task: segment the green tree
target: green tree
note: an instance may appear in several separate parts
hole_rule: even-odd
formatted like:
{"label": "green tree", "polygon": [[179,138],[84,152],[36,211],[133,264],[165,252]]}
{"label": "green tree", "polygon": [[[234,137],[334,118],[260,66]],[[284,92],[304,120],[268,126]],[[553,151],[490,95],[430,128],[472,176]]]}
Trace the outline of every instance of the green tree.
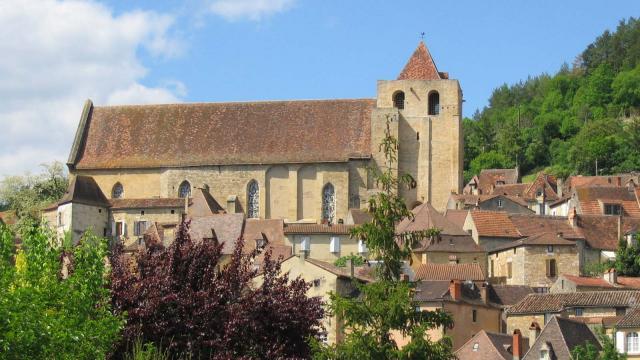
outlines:
{"label": "green tree", "polygon": [[578,345],[571,350],[571,356],[573,360],[627,360],[627,355],[618,353],[612,340],[609,336],[605,334],[601,327],[596,332],[600,343],[602,346],[602,350],[598,351],[597,347],[589,341],[583,345]]}
{"label": "green tree", "polygon": [[625,240],[621,239],[619,243],[618,247],[616,251],[616,256],[614,265],[616,270],[620,275],[634,276],[640,276],[640,247],[636,244],[629,246]]}
{"label": "green tree", "polygon": [[[105,262],[107,251],[107,241],[86,233],[79,245],[72,247],[59,246],[52,235],[40,227],[24,228],[21,234],[22,248],[16,253],[14,247],[14,234],[5,226],[0,224],[0,353],[4,359],[91,359],[106,358],[118,338],[124,323],[123,318],[111,313],[110,296],[107,288],[108,272]],[[63,267],[63,258],[71,260]]]}
{"label": "green tree", "polygon": [[484,169],[495,168],[508,168],[512,167],[516,164],[511,161],[504,155],[496,151],[490,151],[480,155],[471,161],[470,169],[473,174],[479,174],[480,171]]}
{"label": "green tree", "polygon": [[[353,229],[351,236],[364,240],[373,258],[381,263],[377,267],[378,281],[368,284],[355,284],[361,295],[354,297],[345,297],[332,293],[328,308],[331,313],[337,315],[344,325],[344,339],[340,343],[329,346],[314,342],[314,359],[448,359],[453,358],[449,341],[432,342],[427,335],[427,330],[441,326],[446,327],[452,325],[451,316],[441,311],[424,311],[416,310],[418,304],[413,301],[413,284],[399,280],[403,261],[410,258],[413,246],[426,237],[437,236],[439,232],[434,229],[396,235],[396,225],[401,219],[414,216],[407,208],[403,199],[396,194],[399,186],[411,186],[415,183],[409,175],[396,175],[395,164],[397,160],[397,140],[391,135],[387,119],[387,128],[379,149],[385,154],[386,163],[381,165],[382,170],[373,172],[381,191],[370,198],[368,206],[373,221]],[[410,338],[409,343],[400,350],[392,334],[401,335]]]}

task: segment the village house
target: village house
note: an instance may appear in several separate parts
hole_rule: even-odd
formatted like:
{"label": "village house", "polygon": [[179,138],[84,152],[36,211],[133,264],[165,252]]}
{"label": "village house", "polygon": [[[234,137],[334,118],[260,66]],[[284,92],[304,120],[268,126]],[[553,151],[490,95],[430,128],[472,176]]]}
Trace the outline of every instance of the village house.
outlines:
{"label": "village house", "polygon": [[616,270],[611,268],[600,277],[592,277],[578,276],[566,274],[561,274],[548,292],[555,293],[581,292],[584,291],[601,291],[624,290],[640,290],[640,278],[636,277],[618,276]]}
{"label": "village house", "polygon": [[483,195],[452,194],[447,204],[447,209],[475,209],[493,211],[503,211],[509,213],[535,214],[535,211],[530,209],[528,203],[522,198],[518,196],[513,196],[501,194]]}
{"label": "village house", "polygon": [[640,198],[637,197],[640,193],[633,184],[627,187],[617,186],[602,186],[580,187],[574,188],[568,200],[568,209],[574,209],[578,215],[601,215],[618,216],[640,218]]}
{"label": "village house", "polygon": [[531,336],[529,338],[530,348],[521,360],[541,360],[564,359],[571,359],[571,353],[577,346],[584,346],[588,343],[592,344],[597,350],[601,350],[602,346],[595,335],[588,326],[578,321],[557,316],[553,316],[542,330],[535,338]]}
{"label": "village house", "polygon": [[636,305],[640,297],[640,291],[628,291],[592,291],[563,293],[529,294],[518,303],[506,309],[507,323],[507,332],[527,328],[534,322],[541,325],[545,325],[555,316],[575,319],[585,322],[590,322],[601,324],[604,318],[617,321]]}
{"label": "village house", "polygon": [[529,342],[528,338],[522,336],[521,332],[517,329],[512,335],[481,330],[477,333],[455,352],[456,358],[460,360],[520,360],[529,349]]}
{"label": "village house", "polygon": [[291,247],[293,253],[296,254],[305,251],[308,257],[314,259],[333,263],[342,256],[357,255],[368,258],[368,249],[362,240],[357,239],[350,237],[350,232],[354,225],[334,224],[307,224],[289,223],[284,225],[285,244]]}
{"label": "village house", "polygon": [[628,360],[640,359],[640,308],[636,307],[629,311],[624,316],[615,326],[615,336],[614,338],[616,346],[616,350],[620,353],[626,355]]}
{"label": "village house", "polygon": [[462,193],[466,195],[485,195],[490,194],[492,190],[495,186],[509,184],[517,184],[520,180],[518,167],[513,169],[483,169],[477,176],[473,176],[472,178],[465,186]]}

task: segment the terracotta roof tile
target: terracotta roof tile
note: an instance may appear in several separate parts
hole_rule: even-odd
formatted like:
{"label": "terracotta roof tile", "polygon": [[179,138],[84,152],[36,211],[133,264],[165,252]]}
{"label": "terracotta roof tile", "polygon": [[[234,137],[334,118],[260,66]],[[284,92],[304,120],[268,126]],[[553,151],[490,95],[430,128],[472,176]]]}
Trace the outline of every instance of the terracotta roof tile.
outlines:
{"label": "terracotta roof tile", "polygon": [[515,184],[497,185],[491,193],[492,194],[499,194],[516,197],[523,197],[523,196],[527,189],[531,184],[529,183],[519,183]]}
{"label": "terracotta roof tile", "polygon": [[617,327],[620,328],[636,328],[640,327],[640,308],[633,308],[625,314],[625,316],[617,323]]}
{"label": "terracotta roof tile", "polygon": [[425,45],[423,41],[421,41],[416,49],[399,75],[397,80],[438,80],[442,79],[441,75],[438,71],[434,61]]}
{"label": "terracotta roof tile", "polygon": [[517,169],[483,169],[478,176],[478,188],[481,192],[480,193],[484,195],[490,194],[493,187],[495,186],[499,186],[499,184],[516,184],[519,179],[519,173]]}
{"label": "terracotta roof tile", "polygon": [[462,228],[453,223],[448,220],[441,214],[429,203],[425,203],[413,209],[412,212],[414,216],[412,219],[404,219],[397,225],[396,230],[399,234],[408,232],[423,231],[432,228],[440,229],[442,235],[469,235]]}
{"label": "terracotta roof tile", "polygon": [[590,247],[603,250],[614,251],[618,248],[619,239],[618,230],[618,221],[621,220],[622,229],[622,233],[640,225],[640,218],[623,217],[598,215],[593,216],[583,215],[577,215],[577,222],[579,230],[583,235]]}
{"label": "terracotta roof tile", "polygon": [[459,210],[447,209],[444,215],[447,220],[461,228],[463,228],[465,222],[468,214],[470,210]]}
{"label": "terracotta roof tile", "polygon": [[189,234],[194,241],[199,241],[205,238],[213,238],[215,236],[220,243],[224,243],[222,254],[232,254],[237,240],[242,236],[244,225],[244,214],[219,214],[206,217],[200,217],[191,219]]}
{"label": "terracotta roof tile", "polygon": [[421,264],[416,270],[416,280],[460,280],[483,281],[485,280],[485,276],[479,264],[475,263],[469,264],[440,264],[429,263],[425,264]]}
{"label": "terracotta roof tile", "polygon": [[471,215],[479,236],[494,237],[498,237],[519,238],[522,236],[506,212],[502,212],[478,210],[474,210],[470,212]]}
{"label": "terracotta roof tile", "polygon": [[548,245],[559,246],[576,246],[576,242],[562,238],[554,233],[548,233],[547,232],[534,235],[521,239],[515,240],[509,243],[495,247],[496,248],[491,249],[490,253],[494,253],[522,246],[544,246]]}
{"label": "terracotta roof tile", "polygon": [[530,294],[521,301],[508,309],[506,314],[526,314],[552,312],[555,313],[560,312],[567,308],[576,307],[613,307],[632,306],[640,301],[640,291],[584,291],[586,292],[564,293]]}
{"label": "terracotta roof tile", "polygon": [[109,202],[93,178],[89,176],[84,176],[79,175],[72,177],[67,190],[58,203],[59,206],[70,202],[88,205],[107,207],[109,206]]}
{"label": "terracotta roof tile", "polygon": [[284,234],[327,234],[346,235],[350,234],[350,231],[355,227],[353,225],[335,224],[330,225],[322,224],[314,224],[294,223],[284,224]]}
{"label": "terracotta roof tile", "polygon": [[580,345],[584,345],[588,342],[595,346],[597,350],[601,350],[601,345],[594,334],[585,323],[571,319],[563,318],[555,315],[547,324],[541,332],[523,359],[526,360],[539,359],[540,354],[540,350],[543,344],[548,344],[551,352],[551,358],[556,359],[571,359],[571,350]]}
{"label": "terracotta roof tile", "polygon": [[604,215],[603,210],[603,204],[610,203],[618,204],[622,205],[624,216],[636,217],[640,217],[640,208],[638,201],[634,192],[630,191],[625,187],[599,186],[594,186],[590,187],[582,187],[575,189],[575,195],[579,204],[580,214],[585,215]]}
{"label": "terracotta roof tile", "polygon": [[503,306],[510,306],[516,304],[529,294],[533,294],[534,290],[530,286],[522,285],[491,285],[489,288],[489,298],[492,303]]}
{"label": "terracotta roof tile", "polygon": [[[510,351],[513,344],[513,335],[507,334],[489,332],[482,330],[477,333],[461,347],[455,353],[456,358],[462,360],[513,360],[513,355]],[[525,354],[529,347],[529,339],[523,336],[522,341],[522,354]]]}
{"label": "terracotta roof tile", "polygon": [[82,146],[73,145],[79,152],[69,157],[77,169],[178,167],[204,165],[297,163],[346,161],[350,158],[370,158],[370,126],[371,112],[375,105],[375,100],[371,99],[341,100],[275,101],[227,103],[206,103],[93,107],[89,119],[77,138]]}
{"label": "terracotta roof tile", "polygon": [[530,214],[510,214],[509,217],[512,222],[522,236],[530,236],[537,235],[544,232],[553,234],[557,234],[561,233],[564,239],[584,239],[584,237],[580,230],[573,228],[569,222],[567,217],[555,216],[545,216]]}
{"label": "terracotta roof tile", "polygon": [[158,208],[184,208],[185,203],[185,199],[181,198],[148,198],[144,199],[110,199],[109,201],[111,205],[111,210],[128,209],[135,209]]}

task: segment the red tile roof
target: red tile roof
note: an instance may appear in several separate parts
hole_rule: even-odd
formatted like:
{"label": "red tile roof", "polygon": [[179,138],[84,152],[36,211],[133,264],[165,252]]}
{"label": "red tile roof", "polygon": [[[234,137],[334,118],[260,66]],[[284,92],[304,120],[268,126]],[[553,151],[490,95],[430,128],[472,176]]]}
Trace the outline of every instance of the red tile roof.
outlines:
{"label": "red tile roof", "polygon": [[578,230],[582,233],[590,247],[603,250],[613,251],[617,250],[620,237],[618,233],[618,221],[621,220],[621,236],[626,232],[634,228],[640,227],[640,218],[623,217],[599,215],[592,216],[586,215],[577,215]]}
{"label": "red tile roof", "polygon": [[185,204],[185,199],[181,198],[148,198],[146,199],[110,199],[111,207],[112,210],[127,209],[134,209],[157,208],[184,208]]}
{"label": "red tile roof", "polygon": [[569,222],[567,217],[553,216],[547,216],[523,214],[510,214],[509,217],[512,222],[522,236],[532,236],[540,234],[544,232],[553,234],[555,235],[561,233],[564,239],[584,239],[584,237],[580,231],[580,230],[573,228]]}
{"label": "red tile roof", "polygon": [[413,215],[412,219],[407,218],[402,220],[396,227],[396,232],[400,234],[409,232],[422,231],[432,228],[436,228],[440,230],[442,235],[455,235],[464,236],[469,235],[461,227],[449,221],[441,214],[429,203],[425,203],[420,205],[412,210]]}
{"label": "red tile roof", "polygon": [[478,210],[474,210],[470,212],[479,236],[492,237],[498,237],[519,238],[522,236],[517,229],[506,212],[502,212]]}
{"label": "red tile roof", "polygon": [[416,274],[415,276],[416,280],[460,280],[483,281],[485,280],[485,276],[479,264],[475,263],[469,264],[440,264],[429,263],[425,264],[421,264],[416,270]]}
{"label": "red tile roof", "polygon": [[603,210],[603,204],[609,203],[622,205],[624,216],[640,217],[640,208],[635,193],[624,187],[600,186],[595,186],[591,187],[582,187],[575,189],[575,195],[579,204],[580,214],[587,215],[604,215]]}
{"label": "red tile roof", "polygon": [[177,167],[204,165],[297,163],[346,161],[351,158],[367,158],[371,156],[370,137],[371,112],[375,105],[375,99],[347,99],[342,100],[276,101],[229,103],[204,103],[94,107],[88,113],[88,119],[80,124],[69,162],[78,169]]}
{"label": "red tile roof", "polygon": [[516,240],[512,242],[493,248],[490,253],[500,252],[509,249],[522,246],[544,246],[548,245],[561,246],[575,246],[577,242],[573,241],[567,240],[558,236],[557,234],[545,232],[534,235],[521,239]]}
{"label": "red tile roof", "polygon": [[470,210],[457,210],[447,209],[444,215],[447,220],[461,228],[463,228],[465,222],[468,214]]}
{"label": "red tile roof", "polygon": [[478,176],[478,188],[481,194],[486,195],[490,194],[494,186],[499,186],[498,183],[509,184],[516,184],[519,179],[519,173],[517,169],[483,169]]}
{"label": "red tile roof", "polygon": [[[340,277],[351,277],[350,270],[345,267],[338,267],[330,263],[310,258],[308,258],[304,260],[334,274]],[[354,268],[354,277],[359,280],[363,281],[370,282],[375,280],[374,275],[374,268],[367,266],[360,266]]]}
{"label": "red tile roof", "polygon": [[634,308],[627,312],[623,318],[617,323],[617,327],[620,328],[636,328],[640,327],[640,308]]}
{"label": "red tile roof", "polygon": [[[456,351],[455,355],[457,359],[466,360],[513,360],[513,354],[511,353],[513,342],[513,336],[509,334],[495,333],[482,330],[477,333]],[[522,341],[522,355],[525,354],[529,347],[529,339],[523,336]]]}
{"label": "red tile roof", "polygon": [[355,225],[334,224],[330,225],[322,224],[303,224],[292,223],[290,224],[284,224],[284,234],[325,234],[346,235],[350,234],[351,229],[353,229]]}
{"label": "red tile roof", "polygon": [[508,309],[506,313],[510,315],[521,314],[527,314],[551,312],[557,313],[572,307],[618,307],[631,306],[637,303],[640,299],[640,291],[584,291],[586,292],[564,293],[530,294],[521,301]]}
{"label": "red tile roof", "polygon": [[430,54],[423,41],[421,41],[409,60],[398,77],[398,80],[440,80],[442,78]]}

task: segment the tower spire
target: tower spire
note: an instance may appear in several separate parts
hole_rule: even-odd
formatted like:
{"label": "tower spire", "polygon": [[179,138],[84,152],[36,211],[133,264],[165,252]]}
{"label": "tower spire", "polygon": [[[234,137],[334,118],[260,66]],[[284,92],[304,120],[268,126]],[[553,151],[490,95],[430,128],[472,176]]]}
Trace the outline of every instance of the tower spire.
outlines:
{"label": "tower spire", "polygon": [[[418,45],[418,46],[410,58],[402,71],[398,77],[398,80],[439,80],[443,78],[440,73],[439,73],[434,61],[423,40],[421,40]],[[424,38],[424,32],[420,34]]]}

